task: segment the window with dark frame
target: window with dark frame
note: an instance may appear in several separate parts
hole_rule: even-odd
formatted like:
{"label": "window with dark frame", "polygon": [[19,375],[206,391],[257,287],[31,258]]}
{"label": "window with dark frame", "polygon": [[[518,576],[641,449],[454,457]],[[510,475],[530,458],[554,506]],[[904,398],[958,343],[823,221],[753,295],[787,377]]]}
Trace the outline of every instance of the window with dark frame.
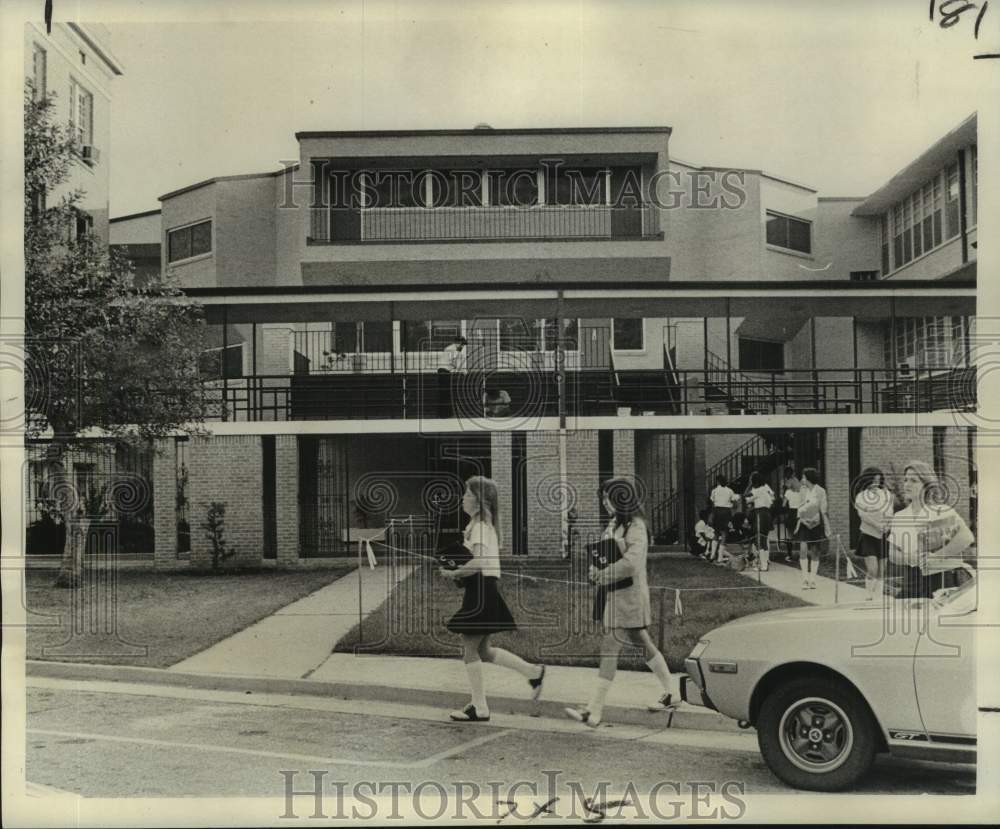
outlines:
{"label": "window with dark frame", "polygon": [[33,47],[32,84],[32,93],[33,99],[37,101],[45,97],[47,90],[47,51],[36,43]]}
{"label": "window with dark frame", "polygon": [[617,351],[642,351],[644,347],[644,320],[640,318],[614,318],[612,322],[612,348]]}
{"label": "window with dark frame", "polygon": [[811,222],[776,213],[768,210],[766,216],[766,238],[767,244],[807,254],[811,253]]}
{"label": "window with dark frame", "polygon": [[212,252],[212,241],[211,220],[206,220],[195,224],[168,231],[168,262],[171,263]]}
{"label": "window with dark frame", "polygon": [[740,336],[739,341],[739,368],[743,371],[784,371],[784,343],[750,338]]}
{"label": "window with dark frame", "polygon": [[875,270],[867,270],[863,271],[850,271],[850,280],[856,282],[876,281],[879,277],[879,271]]}

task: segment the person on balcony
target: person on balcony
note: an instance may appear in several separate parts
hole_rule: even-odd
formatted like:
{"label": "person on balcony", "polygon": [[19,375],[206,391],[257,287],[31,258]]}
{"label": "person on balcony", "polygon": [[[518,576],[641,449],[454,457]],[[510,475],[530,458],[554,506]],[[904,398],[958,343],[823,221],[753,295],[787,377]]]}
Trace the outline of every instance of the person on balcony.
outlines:
{"label": "person on balcony", "polygon": [[462,709],[451,713],[450,718],[457,722],[477,722],[490,720],[490,712],[484,689],[482,662],[490,662],[520,673],[528,682],[532,699],[537,700],[541,693],[546,666],[530,664],[510,651],[489,645],[489,637],[494,633],[517,630],[517,626],[500,590],[499,517],[497,486],[493,480],[476,475],[467,481],[461,509],[470,517],[464,533],[464,545],[472,557],[460,566],[451,569],[441,568],[440,573],[447,578],[460,582],[464,590],[461,608],[453,615],[447,625],[448,631],[462,635],[463,658],[471,690],[471,702]]}
{"label": "person on balcony", "polygon": [[498,418],[509,417],[511,413],[511,399],[509,393],[505,390],[500,388],[492,383],[486,385],[485,396],[485,413],[487,418]]}
{"label": "person on balcony", "polygon": [[800,542],[800,565],[803,575],[802,589],[816,589],[816,583],[813,577],[818,571],[820,558],[824,547],[830,536],[827,493],[820,484],[818,470],[807,466],[802,473],[802,500],[797,512],[796,535]]}
{"label": "person on balcony", "polygon": [[945,503],[945,490],[932,468],[924,462],[912,461],[904,468],[902,487],[907,506],[893,516],[888,537],[890,560],[904,571],[903,590],[896,598],[931,597],[936,590],[957,585],[960,571],[968,572],[962,555],[976,542],[973,534],[965,522],[954,509]]}
{"label": "person on balcony", "polygon": [[665,659],[652,640],[647,629],[652,620],[647,573],[647,555],[649,543],[649,532],[639,496],[633,483],[625,478],[612,478],[600,483],[599,492],[603,508],[611,517],[603,537],[613,539],[620,557],[601,568],[591,565],[588,579],[598,587],[594,608],[595,621],[599,621],[603,631],[598,677],[589,703],[583,708],[566,707],[565,712],[569,717],[590,727],[597,727],[601,722],[606,697],[617,672],[618,659],[622,646],[627,642],[643,649],[647,665],[660,683],[663,693],[659,700],[648,708],[654,711],[670,711],[680,702],[679,677],[670,672]]}
{"label": "person on balcony", "polygon": [[460,335],[456,335],[452,343],[445,347],[441,354],[437,370],[438,382],[438,417],[443,418],[450,418],[454,416],[453,399],[453,380],[455,375],[463,371],[465,367],[464,356],[464,350],[467,343],[466,338]]}
{"label": "person on balcony", "polygon": [[734,505],[738,502],[739,496],[728,486],[725,476],[719,474],[716,479],[716,485],[711,491],[709,498],[712,509],[712,526],[715,532],[715,541],[712,558],[716,565],[723,566],[727,557],[725,550],[725,544],[730,528]]}
{"label": "person on balcony", "polygon": [[775,494],[759,472],[755,471],[751,476],[747,498],[750,509],[750,520],[752,525],[753,539],[751,550],[755,568],[766,572],[769,568],[769,538],[772,527],[771,511],[775,498]]}
{"label": "person on balcony", "polygon": [[854,505],[860,519],[860,535],[856,553],[865,559],[867,600],[872,600],[875,595],[881,595],[888,549],[886,537],[894,514],[894,498],[885,485],[883,472],[878,467],[868,467],[859,476],[855,489]]}

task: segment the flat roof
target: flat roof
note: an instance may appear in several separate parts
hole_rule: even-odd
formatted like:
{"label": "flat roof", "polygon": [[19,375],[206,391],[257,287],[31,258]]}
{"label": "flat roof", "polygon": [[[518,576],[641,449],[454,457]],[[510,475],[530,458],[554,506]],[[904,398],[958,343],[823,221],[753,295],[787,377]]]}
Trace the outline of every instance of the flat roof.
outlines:
{"label": "flat roof", "polygon": [[954,129],[940,139],[868,197],[851,214],[857,216],[875,216],[883,213],[894,204],[909,195],[924,184],[945,165],[954,161],[958,150],[966,146],[977,142],[977,113],[973,113]]}
{"label": "flat roof", "polygon": [[160,201],[219,182],[225,181],[246,180],[284,175],[299,169],[300,165],[296,163],[280,170],[267,172],[214,177],[194,183],[172,191],[158,197]]}
{"label": "flat roof", "polygon": [[146,217],[154,215],[158,215],[162,213],[161,209],[153,209],[145,211],[112,218],[109,219],[109,223],[113,223],[135,219]]}
{"label": "flat roof", "polygon": [[668,126],[640,126],[638,127],[586,127],[564,128],[501,128],[483,127],[468,129],[402,130],[330,131],[303,131],[294,133],[297,140],[320,138],[396,138],[448,136],[565,135],[598,134],[671,134],[672,128]]}

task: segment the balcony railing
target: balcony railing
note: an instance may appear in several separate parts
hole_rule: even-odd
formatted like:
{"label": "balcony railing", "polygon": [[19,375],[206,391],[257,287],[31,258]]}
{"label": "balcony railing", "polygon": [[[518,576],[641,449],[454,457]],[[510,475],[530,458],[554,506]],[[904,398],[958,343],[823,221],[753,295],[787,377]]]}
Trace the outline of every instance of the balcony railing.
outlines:
{"label": "balcony railing", "polygon": [[[975,410],[976,369],[969,368],[918,376],[903,370],[865,369],[785,371],[755,380],[752,392],[744,388],[745,379],[723,386],[732,389],[731,396],[707,396],[703,371],[678,370],[670,372],[570,368],[565,372],[564,409],[568,416],[731,414],[867,414]],[[501,425],[509,419],[522,422],[533,417],[556,417],[559,413],[559,385],[554,370],[492,372],[489,379],[511,397],[509,412],[491,414],[483,394],[481,377],[474,372],[456,374],[444,400],[436,372],[350,373],[257,376],[210,380],[205,383],[213,418],[224,420],[408,419],[448,417],[483,418]]]}
{"label": "balcony railing", "polygon": [[[310,240],[313,244],[363,242],[382,243],[424,241],[586,239],[634,238],[643,236],[641,210],[595,205],[546,206],[436,207],[378,208],[357,210],[346,208],[311,208]],[[619,215],[617,220],[612,219],[616,210]]]}

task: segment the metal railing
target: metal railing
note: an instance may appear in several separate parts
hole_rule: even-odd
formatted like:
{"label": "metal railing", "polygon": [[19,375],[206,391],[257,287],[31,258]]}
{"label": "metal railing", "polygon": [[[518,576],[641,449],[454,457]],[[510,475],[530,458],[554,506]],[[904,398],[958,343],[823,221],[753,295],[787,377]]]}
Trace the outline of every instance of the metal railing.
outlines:
{"label": "metal railing", "polygon": [[[611,363],[609,368],[569,368],[566,372],[566,412],[575,416],[604,416],[618,413],[670,415],[713,414],[721,404],[728,413],[760,414],[903,413],[947,410],[972,412],[976,406],[975,368],[917,375],[901,369],[803,370],[769,373],[754,382],[753,407],[747,410],[742,378],[723,378],[733,390],[732,397],[706,401],[701,384],[702,370],[624,370]],[[343,372],[291,375],[262,375],[207,381],[204,385],[212,419],[233,420],[351,419],[436,417],[442,409],[442,390],[436,371],[398,370],[394,373]],[[555,416],[558,412],[558,385],[554,370],[543,369],[457,373],[450,378],[452,416],[477,417],[486,377],[511,396],[511,416]]]}
{"label": "metal railing", "polygon": [[[375,208],[355,210],[340,208],[311,208],[310,241],[314,243],[437,241],[532,239],[561,238],[612,239],[612,208],[605,205],[571,205],[559,206],[530,206],[434,207]],[[334,233],[334,225],[341,222],[344,229]]]}

